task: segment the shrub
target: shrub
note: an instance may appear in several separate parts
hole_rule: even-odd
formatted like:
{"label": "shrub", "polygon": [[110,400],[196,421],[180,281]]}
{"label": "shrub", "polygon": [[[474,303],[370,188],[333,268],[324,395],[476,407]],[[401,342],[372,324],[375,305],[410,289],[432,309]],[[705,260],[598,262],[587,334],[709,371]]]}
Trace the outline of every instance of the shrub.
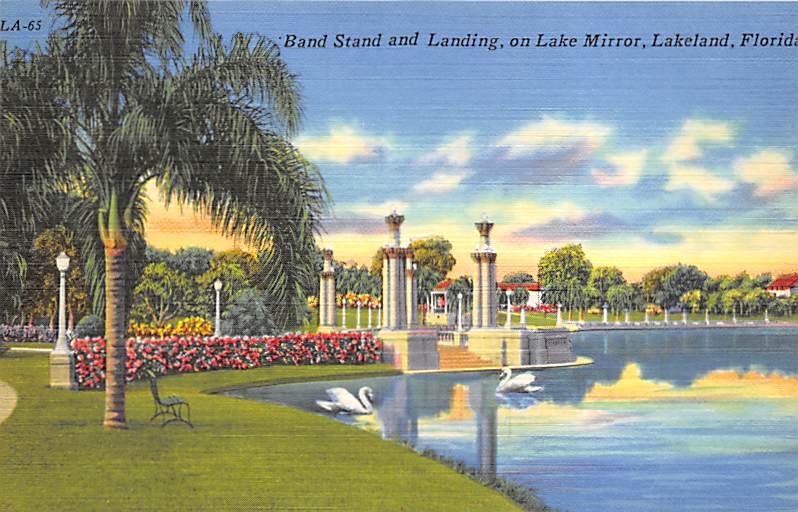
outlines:
{"label": "shrub", "polygon": [[[247,369],[273,365],[349,364],[363,364],[380,362],[381,356],[381,343],[369,333],[320,333],[316,334],[291,334],[278,337],[248,338],[229,338],[172,337],[167,339],[127,340],[127,381],[145,378],[148,370],[160,375],[175,373],[199,372],[221,369]],[[105,341],[101,338],[74,339],[72,346],[75,353],[75,371],[80,388],[97,388],[105,383]]]}
{"label": "shrub", "polygon": [[267,296],[264,292],[254,289],[245,289],[236,297],[222,316],[222,329],[224,333],[241,336],[262,336],[277,333],[277,327],[272,318],[268,305]]}
{"label": "shrub", "polygon": [[89,315],[82,317],[75,328],[75,336],[79,338],[89,338],[101,336],[104,334],[104,324],[101,318],[95,315]]}
{"label": "shrub", "polygon": [[214,333],[213,324],[204,318],[200,317],[189,317],[178,321],[175,325],[159,326],[153,322],[147,323],[131,322],[128,331],[128,335],[141,338],[148,337],[156,337],[161,338],[175,336],[208,336]]}

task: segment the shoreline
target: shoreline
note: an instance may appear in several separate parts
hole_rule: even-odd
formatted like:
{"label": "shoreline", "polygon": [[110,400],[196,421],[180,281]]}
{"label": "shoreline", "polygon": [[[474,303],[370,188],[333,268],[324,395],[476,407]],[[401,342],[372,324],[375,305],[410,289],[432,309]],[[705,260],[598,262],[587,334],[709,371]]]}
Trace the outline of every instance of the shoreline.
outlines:
{"label": "shoreline", "polygon": [[777,322],[772,322],[766,323],[760,322],[716,323],[707,324],[702,322],[692,322],[685,324],[680,321],[666,324],[662,323],[654,324],[650,323],[646,325],[642,322],[626,324],[564,324],[565,328],[572,332],[618,331],[637,331],[684,330],[738,329],[793,329],[798,328],[798,323],[788,322],[781,323]]}

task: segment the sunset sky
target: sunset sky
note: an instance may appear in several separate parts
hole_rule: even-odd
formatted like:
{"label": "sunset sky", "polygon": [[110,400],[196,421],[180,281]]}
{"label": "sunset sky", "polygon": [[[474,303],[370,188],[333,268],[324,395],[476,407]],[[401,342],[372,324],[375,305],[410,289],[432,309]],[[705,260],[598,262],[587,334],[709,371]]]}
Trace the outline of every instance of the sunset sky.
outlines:
{"label": "sunset sky", "polygon": [[[214,29],[229,37],[234,31],[257,32],[281,42],[286,34],[310,37],[340,33],[356,36],[421,34],[418,48],[283,49],[284,58],[302,83],[305,116],[296,144],[320,169],[335,202],[321,244],[332,246],[338,259],[367,263],[374,251],[388,239],[382,217],[395,208],[406,216],[404,240],[440,234],[453,242],[458,274],[472,271],[468,255],[479,238],[472,224],[485,214],[495,221],[493,244],[499,254],[499,275],[516,270],[533,271],[544,251],[569,242],[582,243],[594,264],[616,264],[633,280],[654,266],[680,262],[696,264],[712,274],[740,271],[779,273],[798,269],[798,48],[581,48],[585,33],[627,35],[649,41],[652,33],[729,34],[734,43],[743,31],[775,35],[798,27],[798,4],[646,4],[368,3],[302,3],[211,1]],[[147,236],[151,244],[165,248],[200,245],[222,249],[233,244],[210,232],[206,221],[152,204]],[[579,48],[429,48],[425,44],[430,31],[443,36],[481,35],[502,37],[571,34],[581,39]],[[27,2],[2,2],[16,13],[37,13]],[[29,45],[25,35],[5,35],[11,44]]]}

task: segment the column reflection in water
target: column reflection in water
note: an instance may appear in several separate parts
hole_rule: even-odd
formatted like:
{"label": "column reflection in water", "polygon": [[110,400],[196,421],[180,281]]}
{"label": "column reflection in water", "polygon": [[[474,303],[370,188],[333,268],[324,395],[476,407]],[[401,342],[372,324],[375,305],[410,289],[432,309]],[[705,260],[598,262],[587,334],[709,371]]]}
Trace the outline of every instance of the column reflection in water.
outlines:
{"label": "column reflection in water", "polygon": [[379,418],[382,425],[383,438],[407,444],[415,448],[418,437],[418,416],[413,403],[413,397],[409,390],[410,384],[408,378],[404,377],[393,381],[384,396],[379,411]]}
{"label": "column reflection in water", "polygon": [[483,380],[469,384],[469,403],[476,416],[476,430],[477,470],[483,475],[496,478],[497,469],[497,428],[498,424],[497,409],[497,403],[495,395],[495,383],[491,380],[487,381]]}

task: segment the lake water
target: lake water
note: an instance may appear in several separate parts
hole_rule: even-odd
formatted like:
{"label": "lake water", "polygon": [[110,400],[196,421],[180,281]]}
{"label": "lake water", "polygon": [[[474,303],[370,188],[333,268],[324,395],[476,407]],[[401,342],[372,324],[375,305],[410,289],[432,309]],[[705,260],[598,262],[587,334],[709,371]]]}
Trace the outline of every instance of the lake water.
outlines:
{"label": "lake water", "polygon": [[499,397],[493,392],[499,377],[495,372],[405,376],[278,386],[237,391],[235,396],[281,403],[318,412],[313,400],[325,398],[324,388],[341,385],[353,391],[366,384],[374,388],[376,413],[365,417],[337,416],[340,420],[422,449],[431,448],[490,474],[494,473],[536,489],[546,504],[566,511],[606,511],[741,510],[798,511],[798,330],[721,329],[680,331],[584,333],[574,335],[575,354],[594,358],[594,365],[534,372],[545,389],[531,396]]}

